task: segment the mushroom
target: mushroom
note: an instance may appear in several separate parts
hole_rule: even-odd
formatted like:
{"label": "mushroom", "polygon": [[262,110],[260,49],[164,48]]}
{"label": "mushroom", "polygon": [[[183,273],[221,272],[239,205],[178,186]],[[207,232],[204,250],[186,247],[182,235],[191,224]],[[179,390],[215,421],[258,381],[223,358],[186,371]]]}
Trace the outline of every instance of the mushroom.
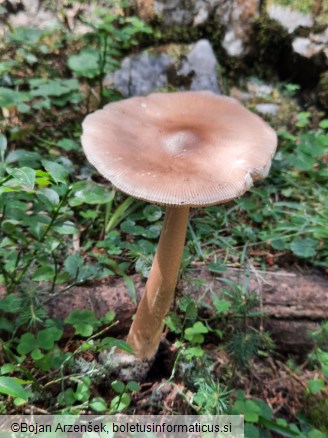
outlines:
{"label": "mushroom", "polygon": [[127,341],[134,350],[136,357],[142,361],[150,360],[155,356],[162,334],[165,318],[173,301],[184,245],[190,207],[208,206],[227,202],[240,196],[252,186],[253,181],[267,177],[278,140],[273,129],[260,118],[245,108],[236,99],[216,95],[210,92],[176,92],[172,93],[156,93],[143,97],[135,97],[109,104],[102,109],[87,116],[83,123],[82,145],[89,162],[118,189],[135,198],[166,206],[166,212],[157,250],[144,292],[128,335]]}

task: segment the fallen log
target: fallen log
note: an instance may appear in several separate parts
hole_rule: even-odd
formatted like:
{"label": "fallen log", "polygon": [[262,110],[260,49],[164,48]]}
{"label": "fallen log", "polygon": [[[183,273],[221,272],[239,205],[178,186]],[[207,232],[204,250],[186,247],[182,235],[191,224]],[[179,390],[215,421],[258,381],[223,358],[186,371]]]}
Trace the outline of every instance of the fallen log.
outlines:
{"label": "fallen log", "polygon": [[[255,270],[247,273],[248,290],[254,290],[258,295],[260,304],[258,308],[266,314],[265,322],[265,328],[271,332],[273,338],[281,350],[302,354],[311,348],[312,341],[308,331],[318,329],[319,323],[328,318],[328,279],[317,274],[301,274],[294,272],[281,271],[275,272],[263,272]],[[114,310],[117,316],[118,324],[113,333],[125,335],[130,325],[132,316],[136,309],[136,305],[131,299],[126,286],[122,278],[108,278],[101,281],[74,287],[63,294],[57,294],[47,303],[47,308],[51,316],[64,318],[74,309],[92,309],[99,318],[109,310]],[[229,286],[223,282],[225,278],[242,285],[246,280],[245,271],[237,269],[229,269],[220,277],[211,274],[203,268],[190,271],[179,285],[180,293],[193,296],[196,301],[203,300],[210,300],[211,292],[219,296],[221,291]],[[144,282],[139,275],[133,275],[135,287],[138,301],[144,289]]]}

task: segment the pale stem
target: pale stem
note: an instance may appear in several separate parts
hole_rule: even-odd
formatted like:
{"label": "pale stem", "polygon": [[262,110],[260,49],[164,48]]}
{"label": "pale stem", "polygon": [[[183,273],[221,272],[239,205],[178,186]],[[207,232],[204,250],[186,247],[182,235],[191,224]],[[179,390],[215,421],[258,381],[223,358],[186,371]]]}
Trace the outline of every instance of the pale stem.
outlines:
{"label": "pale stem", "polygon": [[164,320],[169,310],[174,299],[174,295],[184,246],[189,213],[189,207],[167,207],[159,242],[152,266],[146,285],[144,293],[140,302],[134,319],[127,338],[127,342],[132,346],[138,359],[144,360],[152,358],[156,353],[161,338],[164,325]]}

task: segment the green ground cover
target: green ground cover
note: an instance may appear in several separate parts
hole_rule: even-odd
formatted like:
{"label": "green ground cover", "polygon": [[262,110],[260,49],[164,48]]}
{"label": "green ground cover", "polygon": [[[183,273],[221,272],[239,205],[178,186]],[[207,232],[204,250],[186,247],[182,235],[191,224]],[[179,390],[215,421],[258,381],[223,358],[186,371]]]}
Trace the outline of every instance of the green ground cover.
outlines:
{"label": "green ground cover", "polygon": [[[74,311],[64,320],[50,318],[46,310],[46,302],[75,286],[86,282],[118,276],[123,278],[131,296],[135,300],[135,286],[130,276],[136,272],[147,277],[160,232],[163,212],[160,207],[132,199],[116,191],[87,164],[80,145],[81,123],[85,115],[106,103],[122,98],[117,91],[104,88],[102,81],[105,72],[115,70],[124,55],[131,52],[145,34],[156,39],[152,29],[135,17],[120,17],[100,9],[97,24],[86,23],[91,31],[80,36],[62,26],[53,32],[32,28],[7,28],[0,45],[0,283],[5,291],[0,301],[0,413],[19,412],[32,405],[49,413],[104,412],[156,413],[169,411],[162,400],[151,399],[141,402],[143,391],[153,385],[159,395],[164,384],[176,391],[178,402],[171,408],[173,413],[245,413],[247,437],[277,436],[319,438],[328,435],[327,406],[328,353],[325,349],[328,327],[324,323],[318,332],[312,334],[315,346],[304,364],[279,355],[269,334],[257,329],[253,321],[258,318],[257,297],[246,286],[232,285],[234,291],[224,290],[220,299],[214,296],[211,318],[203,318],[202,306],[185,297],[180,299],[167,321],[176,354],[170,362],[170,373],[155,375],[142,385],[136,382],[105,381],[106,390],[102,392],[104,371],[96,359],[103,350],[116,346],[130,351],[122,337],[111,337],[111,329],[116,325],[115,314],[110,310],[99,320],[90,309]],[[211,272],[223,272],[227,266],[303,270],[315,269],[326,273],[328,268],[328,189],[327,184],[328,122],[318,110],[299,107],[287,120],[271,121],[279,135],[279,146],[269,177],[243,197],[226,205],[210,207],[200,212],[194,209],[189,226],[182,275],[196,263],[204,263]],[[278,358],[292,374],[302,378],[305,385],[298,396],[297,415],[286,409],[278,416],[261,391],[261,385],[251,384],[252,368]],[[282,98],[292,99],[298,88],[292,84],[274,83]],[[224,357],[220,373],[216,373],[216,359]]]}

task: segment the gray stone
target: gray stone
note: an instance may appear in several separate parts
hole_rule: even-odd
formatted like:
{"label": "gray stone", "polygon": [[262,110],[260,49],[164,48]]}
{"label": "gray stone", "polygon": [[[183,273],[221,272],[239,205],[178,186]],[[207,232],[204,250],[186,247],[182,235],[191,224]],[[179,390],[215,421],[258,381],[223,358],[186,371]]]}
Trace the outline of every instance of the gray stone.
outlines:
{"label": "gray stone", "polygon": [[[61,15],[59,2],[52,2],[49,7],[39,0],[22,0],[18,3],[21,5],[20,12],[13,14],[8,14],[6,18],[9,25],[13,27],[32,27],[47,30],[61,26],[63,22]],[[65,9],[65,19],[72,30],[77,33],[84,33],[90,31],[90,27],[80,22],[79,16],[84,13],[92,23],[96,18],[96,5],[77,2],[73,2],[70,6]],[[0,36],[4,34],[5,28],[0,27]],[[5,6],[4,0],[0,0],[0,7],[3,3]]]}
{"label": "gray stone", "polygon": [[308,27],[312,27],[314,23],[313,18],[311,14],[304,14],[300,12],[289,7],[285,7],[280,5],[272,4],[268,6],[267,10],[269,17],[279,22],[289,33],[293,33],[297,28],[301,26]]}
{"label": "gray stone", "polygon": [[228,55],[236,57],[241,56],[244,50],[244,47],[242,39],[238,37],[237,36],[234,30],[235,29],[231,29],[226,32],[226,33],[223,40],[222,45],[228,54]]}
{"label": "gray stone", "polygon": [[57,18],[54,13],[46,10],[41,6],[39,0],[25,0],[22,2],[24,10],[15,15],[11,15],[8,19],[8,21],[12,27],[35,27],[43,29],[44,28],[51,28],[57,26],[58,22]]}
{"label": "gray stone", "polygon": [[247,88],[250,93],[255,97],[267,97],[271,95],[273,91],[273,90],[272,86],[266,84],[260,83],[257,81],[251,80],[253,81],[248,82],[247,84]]}
{"label": "gray stone", "polygon": [[294,52],[306,58],[310,58],[321,52],[325,54],[326,59],[328,60],[328,28],[323,32],[316,34],[311,33],[308,38],[297,37],[293,40],[292,45]]}
{"label": "gray stone", "polygon": [[257,112],[261,113],[261,114],[274,116],[277,115],[279,108],[280,107],[276,104],[267,103],[263,103],[261,104],[257,104],[255,108]]}
{"label": "gray stone", "polygon": [[234,56],[239,56],[248,51],[249,33],[253,19],[259,16],[261,0],[134,0],[137,4],[139,14],[142,18],[152,20],[155,16],[159,19],[163,28],[173,28],[177,27],[181,28],[196,27],[205,25],[210,21],[212,26],[222,30],[223,40],[223,46],[229,55]]}
{"label": "gray stone", "polygon": [[168,67],[172,64],[173,60],[172,58],[164,53],[153,53],[145,51],[142,53],[125,58],[121,64],[121,68],[114,73],[106,76],[105,81],[106,85],[112,85],[122,93],[125,97],[149,94],[153,90],[167,86],[167,73]]}
{"label": "gray stone", "polygon": [[211,45],[208,40],[200,40],[193,45],[190,52],[182,63],[182,67],[178,70],[178,74],[185,76],[192,73],[192,81],[190,86],[190,90],[207,90],[219,94],[220,92],[218,85],[217,72],[217,62]]}
{"label": "gray stone", "polygon": [[122,63],[120,69],[113,73],[108,74],[105,79],[105,85],[118,89],[125,97],[134,96],[146,95],[158,89],[173,86],[181,90],[208,90],[213,92],[219,94],[220,92],[217,82],[217,62],[212,48],[210,44],[207,40],[201,40],[196,43],[179,51],[184,54],[177,56],[163,52],[149,51],[144,51],[138,54],[125,58]]}

